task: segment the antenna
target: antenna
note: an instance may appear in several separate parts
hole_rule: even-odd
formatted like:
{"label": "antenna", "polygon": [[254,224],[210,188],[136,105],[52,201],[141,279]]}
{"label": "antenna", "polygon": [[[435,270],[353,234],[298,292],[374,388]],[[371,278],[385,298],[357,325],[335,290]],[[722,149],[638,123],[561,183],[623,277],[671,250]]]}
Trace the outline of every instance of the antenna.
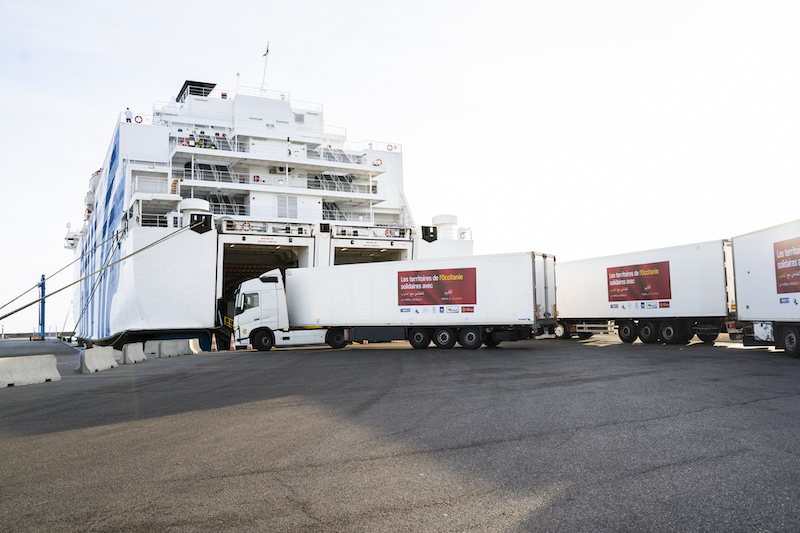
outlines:
{"label": "antenna", "polygon": [[265,60],[264,69],[262,79],[261,89],[263,92],[266,88],[265,80],[269,49],[269,41],[268,41],[265,54],[263,56]]}

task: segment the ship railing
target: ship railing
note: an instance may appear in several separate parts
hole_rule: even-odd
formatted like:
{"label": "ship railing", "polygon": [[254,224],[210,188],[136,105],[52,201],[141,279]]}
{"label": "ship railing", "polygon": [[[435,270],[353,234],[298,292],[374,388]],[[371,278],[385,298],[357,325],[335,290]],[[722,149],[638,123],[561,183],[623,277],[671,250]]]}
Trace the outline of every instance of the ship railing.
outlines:
{"label": "ship railing", "polygon": [[376,225],[368,227],[346,226],[336,226],[334,235],[337,237],[363,237],[373,239],[391,240],[389,239],[401,240],[410,239],[412,235],[412,228],[396,226],[396,220],[393,226],[386,226]]}
{"label": "ship railing", "polygon": [[169,227],[169,221],[167,215],[161,214],[149,214],[143,213],[141,216],[141,226],[146,227],[156,227],[165,228]]}
{"label": "ship railing", "polygon": [[[149,114],[140,113],[136,113],[132,112],[131,123],[136,124],[146,125],[150,125],[154,124],[153,115]],[[126,116],[124,111],[119,114],[119,122],[123,123],[127,122]]]}
{"label": "ship railing", "polygon": [[240,216],[250,216],[250,206],[239,204],[224,202],[210,202],[210,209],[213,214],[217,215]]}
{"label": "ship railing", "polygon": [[221,232],[235,232],[265,234],[280,235],[312,235],[313,224],[269,221],[259,221],[228,218],[224,218],[218,222]]}
{"label": "ship railing", "polygon": [[185,170],[172,170],[173,177],[185,180],[191,180],[210,181],[222,183],[228,183],[247,184],[251,182],[249,174],[226,171],[228,170],[207,170],[195,169],[194,172]]}
{"label": "ship railing", "polygon": [[377,194],[377,185],[371,185],[359,184],[349,181],[341,179],[336,176],[323,177],[319,175],[308,180],[308,189],[316,189],[329,191],[364,194]]}

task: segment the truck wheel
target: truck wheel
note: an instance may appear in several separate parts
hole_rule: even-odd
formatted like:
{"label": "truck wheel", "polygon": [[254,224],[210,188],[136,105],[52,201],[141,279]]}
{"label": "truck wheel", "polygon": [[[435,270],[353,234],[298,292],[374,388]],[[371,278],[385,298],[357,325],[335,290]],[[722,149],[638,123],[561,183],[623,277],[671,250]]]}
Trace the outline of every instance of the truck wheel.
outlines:
{"label": "truck wheel", "polygon": [[496,347],[502,342],[491,337],[487,337],[483,342],[484,345],[488,348],[494,348]]}
{"label": "truck wheel", "polygon": [[411,345],[415,349],[423,349],[428,347],[431,340],[430,333],[427,329],[421,328],[415,328],[410,331],[409,336],[409,341]]}
{"label": "truck wheel", "polygon": [[800,357],[800,338],[798,338],[798,329],[794,326],[785,326],[781,334],[784,347],[785,354],[791,357]]}
{"label": "truck wheel", "polygon": [[654,322],[648,320],[640,322],[639,332],[639,336],[640,340],[644,343],[651,344],[656,342],[657,338],[657,331]]}
{"label": "truck wheel", "polygon": [[269,351],[272,347],[274,343],[272,335],[269,331],[259,331],[252,337],[252,343],[254,348],[260,351]]}
{"label": "truck wheel", "polygon": [[344,332],[343,328],[331,328],[326,334],[326,342],[331,348],[336,349],[340,349],[344,347],[348,344],[345,338]]}
{"label": "truck wheel", "polygon": [[659,328],[659,335],[662,341],[668,344],[677,344],[680,337],[678,333],[677,323],[673,320],[665,320],[660,323]]}
{"label": "truck wheel", "polygon": [[566,322],[559,321],[554,328],[553,333],[557,339],[563,340],[570,339],[571,335],[569,331],[569,326]]}
{"label": "truck wheel", "polygon": [[585,340],[591,338],[594,334],[595,333],[587,332],[580,332],[582,333],[578,333],[577,335],[580,340]]}
{"label": "truck wheel", "polygon": [[435,331],[433,340],[435,345],[437,348],[448,349],[452,348],[455,344],[456,340],[456,337],[452,329],[446,328],[439,328]]}
{"label": "truck wheel", "polygon": [[629,320],[625,320],[620,322],[618,329],[618,334],[621,340],[626,343],[633,343],[637,339],[638,333],[636,326],[634,322]]}
{"label": "truck wheel", "polygon": [[481,330],[477,327],[466,327],[461,330],[459,338],[459,342],[463,348],[471,350],[477,349],[481,344]]}
{"label": "truck wheel", "polygon": [[706,344],[712,343],[718,338],[718,334],[705,334],[699,333],[697,334],[698,338],[704,343],[708,343]]}

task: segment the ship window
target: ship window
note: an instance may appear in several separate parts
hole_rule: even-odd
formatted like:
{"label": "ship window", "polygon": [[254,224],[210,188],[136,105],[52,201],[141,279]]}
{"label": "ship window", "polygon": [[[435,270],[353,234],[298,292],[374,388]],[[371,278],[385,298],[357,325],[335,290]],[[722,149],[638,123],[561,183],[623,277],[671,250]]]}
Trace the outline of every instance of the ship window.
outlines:
{"label": "ship window", "polygon": [[298,113],[294,113],[294,118],[296,123],[300,124],[304,124],[304,119],[305,115],[303,114]]}

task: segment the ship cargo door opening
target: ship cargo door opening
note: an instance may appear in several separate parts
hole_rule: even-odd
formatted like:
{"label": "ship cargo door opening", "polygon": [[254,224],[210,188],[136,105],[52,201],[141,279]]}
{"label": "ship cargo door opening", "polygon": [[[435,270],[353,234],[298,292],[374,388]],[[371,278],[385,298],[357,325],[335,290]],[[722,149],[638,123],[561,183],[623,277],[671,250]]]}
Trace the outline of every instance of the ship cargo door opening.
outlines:
{"label": "ship cargo door opening", "polygon": [[232,319],[234,315],[235,290],[241,282],[254,278],[270,270],[278,268],[284,271],[288,268],[306,266],[309,254],[308,246],[263,245],[251,244],[222,243],[221,246],[222,264],[218,274],[221,278],[221,287],[218,279],[218,308],[222,315]]}
{"label": "ship cargo door opening", "polygon": [[375,262],[390,261],[399,261],[411,258],[409,252],[403,248],[364,248],[342,247],[335,247],[334,264],[338,265]]}

